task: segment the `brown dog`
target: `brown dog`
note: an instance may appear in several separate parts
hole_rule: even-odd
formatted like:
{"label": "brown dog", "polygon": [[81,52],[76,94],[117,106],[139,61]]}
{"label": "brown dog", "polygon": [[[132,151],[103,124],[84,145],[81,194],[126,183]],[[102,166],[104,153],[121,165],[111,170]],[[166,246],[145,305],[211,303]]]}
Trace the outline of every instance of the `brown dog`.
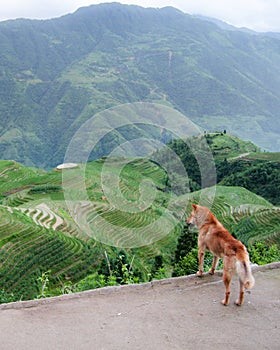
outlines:
{"label": "brown dog", "polygon": [[252,275],[250,266],[249,255],[244,245],[230,234],[210,211],[208,208],[194,204],[192,204],[193,210],[190,217],[185,221],[190,224],[196,225],[199,231],[198,243],[199,253],[198,251],[199,267],[198,276],[202,276],[203,272],[204,258],[205,249],[208,249],[213,255],[213,260],[212,267],[208,273],[213,274],[217,266],[219,258],[223,258],[223,281],[226,289],[225,298],[222,302],[223,305],[228,305],[230,294],[230,285],[233,274],[236,270],[239,276],[240,286],[240,291],[239,298],[236,302],[236,305],[242,305],[244,298],[245,288],[251,289],[254,284],[254,278]]}

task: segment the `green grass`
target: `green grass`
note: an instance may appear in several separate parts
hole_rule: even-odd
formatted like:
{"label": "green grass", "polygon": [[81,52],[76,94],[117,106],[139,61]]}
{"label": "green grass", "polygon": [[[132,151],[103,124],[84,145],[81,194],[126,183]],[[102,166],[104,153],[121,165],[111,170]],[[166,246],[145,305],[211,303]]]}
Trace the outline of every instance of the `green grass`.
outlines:
{"label": "green grass", "polygon": [[279,163],[280,161],[280,152],[264,152],[260,153],[250,153],[246,158],[255,160],[259,160],[266,161],[275,162]]}
{"label": "green grass", "polygon": [[246,153],[252,153],[256,154],[260,152],[260,149],[251,142],[242,140],[239,138],[231,135],[225,134],[222,132],[216,132],[212,133],[207,133],[206,136],[208,142],[215,157],[219,159],[220,158],[222,159],[226,157],[229,158],[233,158]]}
{"label": "green grass", "polygon": [[12,161],[0,161],[0,200],[10,195],[15,193],[19,193],[26,189],[30,189],[38,185],[44,185],[50,184],[53,186],[61,183],[61,173],[53,171],[46,172],[42,170],[34,168],[29,168],[24,166],[19,163]]}
{"label": "green grass", "polygon": [[237,208],[243,205],[249,205],[252,207],[263,207],[270,208],[274,206],[269,202],[263,198],[257,195],[242,187],[232,186],[219,186],[207,188],[191,193],[187,194],[183,196],[178,199],[179,202],[185,200],[187,203],[192,201],[197,202],[201,201],[205,203],[205,205],[210,205],[216,202],[223,203],[222,207],[230,206],[233,208]]}

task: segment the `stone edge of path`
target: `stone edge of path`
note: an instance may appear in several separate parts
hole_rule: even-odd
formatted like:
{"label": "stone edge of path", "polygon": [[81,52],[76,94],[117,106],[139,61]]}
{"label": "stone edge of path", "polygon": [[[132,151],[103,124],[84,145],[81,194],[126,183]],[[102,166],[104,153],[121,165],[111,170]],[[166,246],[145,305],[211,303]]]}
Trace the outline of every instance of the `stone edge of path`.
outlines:
{"label": "stone edge of path", "polygon": [[[33,300],[22,301],[7,303],[0,304],[0,310],[15,309],[19,309],[30,308],[42,305],[46,305],[51,303],[68,300],[82,298],[86,298],[95,295],[101,295],[112,294],[123,291],[123,292],[138,291],[149,289],[155,287],[166,285],[175,286],[179,283],[186,283],[192,281],[198,281],[196,274],[190,275],[159,280],[156,280],[149,282],[137,284],[124,285],[114,286],[110,286],[76,293],[70,294],[66,294],[54,297],[45,298]],[[269,263],[271,264],[261,265],[252,265],[252,271],[255,272],[270,270],[280,268],[280,262]],[[207,280],[199,279],[200,283],[197,285],[204,285],[210,282]],[[222,269],[214,274],[218,276],[222,276]],[[205,273],[206,276],[210,274]]]}

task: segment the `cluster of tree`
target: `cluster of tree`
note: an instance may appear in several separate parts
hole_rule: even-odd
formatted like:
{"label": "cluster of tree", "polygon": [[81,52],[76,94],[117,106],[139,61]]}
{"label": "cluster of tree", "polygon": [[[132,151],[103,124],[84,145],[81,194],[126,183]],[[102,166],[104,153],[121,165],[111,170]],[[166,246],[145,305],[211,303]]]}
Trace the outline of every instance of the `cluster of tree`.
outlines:
{"label": "cluster of tree", "polygon": [[50,193],[62,191],[62,186],[54,185],[41,185],[43,186],[39,186],[31,188],[28,192],[30,194],[48,193]]}
{"label": "cluster of tree", "polygon": [[280,162],[251,161],[241,160],[230,162],[225,159],[222,161],[216,161],[216,165],[218,181],[221,185],[232,186],[241,186],[263,197],[275,205],[280,205]]}
{"label": "cluster of tree", "polygon": [[[216,179],[215,162],[211,159],[212,153],[203,135],[198,137],[191,137],[185,140],[175,139],[168,143],[168,147],[158,151],[153,154],[153,159],[164,168],[166,169],[169,177],[169,186],[178,196],[187,192],[192,192],[201,189],[201,187],[209,187],[216,184]],[[174,151],[177,156],[179,157],[174,156]],[[170,153],[169,147],[172,151]]]}
{"label": "cluster of tree", "polygon": [[[203,137],[192,137],[186,141],[182,140],[173,140],[168,145],[178,156],[185,167],[188,178],[181,176],[177,169],[178,160],[167,152],[165,150],[156,152],[155,157],[159,164],[163,165],[168,162],[169,176],[169,181],[172,185],[172,190],[179,194],[185,193],[187,188],[191,192],[201,189],[203,187],[208,187],[217,184],[229,186],[241,186],[266,199],[275,205],[280,205],[280,163],[276,161],[245,159],[228,160],[227,158],[222,159],[219,153],[215,151],[212,139],[208,134],[203,141]],[[208,177],[206,185],[202,183],[202,174],[206,173]],[[213,163],[210,158],[213,152]]]}

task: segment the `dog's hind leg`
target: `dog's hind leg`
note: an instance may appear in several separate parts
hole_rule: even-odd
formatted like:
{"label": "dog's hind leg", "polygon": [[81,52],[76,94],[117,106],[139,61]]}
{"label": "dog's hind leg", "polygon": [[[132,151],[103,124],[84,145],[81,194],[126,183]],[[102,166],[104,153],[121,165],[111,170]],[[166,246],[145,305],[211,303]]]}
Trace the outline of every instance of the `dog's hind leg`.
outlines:
{"label": "dog's hind leg", "polygon": [[217,267],[219,260],[219,258],[218,257],[214,255],[213,258],[212,266],[209,272],[212,276],[213,275]]}
{"label": "dog's hind leg", "polygon": [[225,289],[225,297],[222,301],[222,304],[226,306],[228,305],[230,296],[230,286],[231,280],[227,275],[226,277],[224,273],[223,281],[225,286],[226,291]]}
{"label": "dog's hind leg", "polygon": [[223,266],[224,264],[223,271],[223,280],[225,287],[225,297],[222,301],[222,304],[226,306],[227,305],[228,305],[230,297],[230,285],[232,277],[234,270],[232,269],[231,262],[231,258],[226,256],[225,258],[224,256]]}
{"label": "dog's hind leg", "polygon": [[241,279],[239,280],[240,286],[239,299],[237,299],[235,303],[237,306],[241,306],[243,304],[244,300],[245,290],[245,286],[243,282],[242,283]]}

